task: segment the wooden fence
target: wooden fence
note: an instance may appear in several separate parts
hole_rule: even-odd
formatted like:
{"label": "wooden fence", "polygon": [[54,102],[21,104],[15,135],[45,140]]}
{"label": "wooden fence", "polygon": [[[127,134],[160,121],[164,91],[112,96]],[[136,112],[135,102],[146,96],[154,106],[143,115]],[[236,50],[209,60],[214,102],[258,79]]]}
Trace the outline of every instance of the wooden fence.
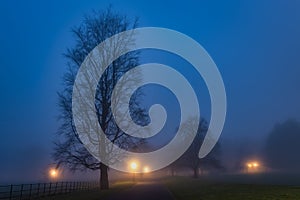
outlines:
{"label": "wooden fence", "polygon": [[0,199],[3,200],[22,200],[39,199],[43,197],[69,193],[75,191],[84,190],[88,190],[93,189],[99,187],[99,183],[95,182],[56,182],[54,183],[42,183],[30,184],[0,185]]}

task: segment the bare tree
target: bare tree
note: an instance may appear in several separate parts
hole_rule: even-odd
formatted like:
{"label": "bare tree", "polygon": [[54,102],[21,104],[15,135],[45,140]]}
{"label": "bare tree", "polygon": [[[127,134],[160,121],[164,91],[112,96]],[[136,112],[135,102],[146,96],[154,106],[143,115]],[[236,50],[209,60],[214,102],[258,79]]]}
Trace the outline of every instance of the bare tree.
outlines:
{"label": "bare tree", "polygon": [[[65,56],[68,61],[67,65],[68,69],[63,78],[63,83],[64,89],[58,93],[59,99],[60,117],[61,125],[58,131],[59,135],[64,136],[55,142],[55,147],[53,156],[58,165],[64,165],[73,171],[78,170],[100,170],[100,183],[101,189],[109,189],[108,172],[108,166],[94,158],[81,142],[77,131],[74,122],[72,110],[72,93],[75,79],[79,68],[87,56],[95,47],[106,39],[118,33],[135,28],[137,24],[137,20],[131,21],[124,16],[114,12],[110,8],[103,12],[94,12],[93,15],[85,16],[83,23],[79,26],[72,29],[75,39],[75,47],[66,50]],[[138,65],[138,51],[127,53],[114,60],[104,72],[99,81],[97,87],[94,104],[96,111],[98,122],[107,138],[113,143],[125,149],[135,148],[140,141],[124,133],[117,125],[114,121],[111,107],[112,93],[114,87],[122,75],[131,69]],[[143,110],[139,108],[137,98],[140,94],[137,91],[130,102],[131,117],[137,122],[141,124],[141,120],[145,116]],[[128,36],[125,41],[124,38],[112,46],[112,52],[120,50],[126,46],[126,42],[132,43],[132,37]],[[98,51],[100,60],[107,60],[108,55],[104,52]],[[130,77],[132,82],[138,81],[139,77]],[[104,145],[100,148],[108,152],[109,147]],[[109,159],[113,159],[114,155],[110,155]],[[122,99],[118,99],[115,101],[122,101]]]}
{"label": "bare tree", "polygon": [[195,118],[192,117],[185,121],[183,125],[185,132],[185,139],[191,139],[190,127],[198,126],[198,131],[192,143],[185,153],[176,161],[172,164],[173,170],[176,169],[185,168],[189,168],[193,170],[193,176],[196,178],[200,177],[199,176],[199,170],[204,171],[202,170],[209,169],[207,170],[216,169],[221,169],[222,167],[219,159],[220,149],[220,145],[218,142],[216,145],[210,154],[209,154],[204,158],[200,159],[198,156],[201,145],[204,140],[205,134],[208,134],[209,130],[208,129],[208,124],[206,120],[204,118],[200,119],[200,122],[195,119]]}

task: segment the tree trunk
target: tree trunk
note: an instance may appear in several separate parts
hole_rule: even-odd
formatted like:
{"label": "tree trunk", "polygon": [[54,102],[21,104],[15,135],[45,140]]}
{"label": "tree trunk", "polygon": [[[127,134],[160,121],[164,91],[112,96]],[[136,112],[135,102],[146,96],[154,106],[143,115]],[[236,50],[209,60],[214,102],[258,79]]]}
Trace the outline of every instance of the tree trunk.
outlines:
{"label": "tree trunk", "polygon": [[198,178],[199,176],[199,172],[198,168],[194,168],[193,170],[194,174],[193,176],[194,178]]}
{"label": "tree trunk", "polygon": [[105,165],[101,163],[100,166],[100,186],[101,190],[109,189],[108,171],[108,167]]}

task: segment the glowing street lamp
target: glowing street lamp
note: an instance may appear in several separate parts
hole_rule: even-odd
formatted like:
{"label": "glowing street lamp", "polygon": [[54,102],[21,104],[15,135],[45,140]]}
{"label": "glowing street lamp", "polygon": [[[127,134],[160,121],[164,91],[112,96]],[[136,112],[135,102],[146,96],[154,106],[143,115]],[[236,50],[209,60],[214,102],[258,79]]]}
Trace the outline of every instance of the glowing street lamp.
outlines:
{"label": "glowing street lamp", "polygon": [[259,166],[260,165],[256,162],[254,162],[253,164],[253,168],[254,166],[255,168]]}
{"label": "glowing street lamp", "polygon": [[132,162],[130,165],[130,168],[135,171],[137,168],[137,163],[136,162]]}
{"label": "glowing street lamp", "polygon": [[53,168],[49,170],[49,174],[50,178],[54,179],[58,178],[58,171],[55,169]]}
{"label": "glowing street lamp", "polygon": [[149,167],[145,166],[143,169],[144,174],[145,173],[149,173],[150,171]]}
{"label": "glowing street lamp", "polygon": [[136,171],[138,167],[138,164],[137,163],[133,161],[133,162],[130,163],[130,168],[132,172],[132,177],[134,183],[136,179],[136,177],[135,179],[136,173]]}
{"label": "glowing street lamp", "polygon": [[260,165],[258,162],[254,161],[250,162],[249,162],[246,164],[249,172],[253,171],[252,172],[258,171],[257,170]]}

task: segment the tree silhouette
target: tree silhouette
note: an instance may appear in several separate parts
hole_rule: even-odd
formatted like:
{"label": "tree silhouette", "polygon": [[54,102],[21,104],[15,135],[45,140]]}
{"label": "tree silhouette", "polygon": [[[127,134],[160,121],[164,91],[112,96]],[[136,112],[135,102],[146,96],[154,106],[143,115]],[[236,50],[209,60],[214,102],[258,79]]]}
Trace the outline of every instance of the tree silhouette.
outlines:
{"label": "tree silhouette", "polygon": [[[131,21],[127,17],[114,12],[109,7],[106,11],[100,12],[95,12],[91,15],[85,16],[84,20],[81,25],[72,29],[74,35],[75,43],[74,47],[66,50],[65,56],[67,60],[67,71],[63,78],[63,85],[64,89],[58,93],[59,99],[60,117],[61,125],[58,132],[61,137],[55,144],[53,156],[58,165],[64,165],[73,171],[78,170],[100,170],[100,183],[101,189],[109,189],[108,172],[108,166],[94,158],[88,150],[83,145],[80,140],[74,124],[72,112],[72,94],[74,82],[79,68],[87,56],[95,47],[106,39],[118,33],[135,28],[137,24],[137,20]],[[96,110],[98,121],[106,137],[113,143],[125,149],[135,148],[140,141],[124,133],[114,122],[111,108],[112,94],[114,87],[122,75],[131,69],[138,65],[138,57],[139,55],[137,51],[125,54],[114,60],[104,72],[98,83],[96,92],[94,105]],[[131,97],[130,105],[131,117],[137,121],[144,118],[143,110],[139,109],[137,98],[141,94],[137,92]],[[132,35],[128,35],[127,38],[122,38],[116,43],[111,45],[112,52],[116,52],[123,48],[126,48],[127,43],[134,42]],[[102,60],[106,60],[110,55],[99,51],[99,56]],[[109,146],[103,145],[99,148],[109,154]],[[138,82],[140,77],[137,76],[125,81]],[[105,159],[117,159],[114,154]],[[116,99],[117,103],[122,105],[122,99]],[[91,89],[87,86],[86,90]]]}
{"label": "tree silhouette", "polygon": [[276,124],[270,133],[266,141],[265,150],[264,148],[265,159],[267,163],[268,167],[278,170],[298,171],[300,167],[300,157],[297,155],[300,150],[299,142],[300,138],[300,124],[297,120],[293,119],[289,119],[282,123]]}
{"label": "tree silhouette", "polygon": [[203,118],[199,121],[192,117],[184,122],[183,127],[185,131],[185,139],[190,140],[191,135],[190,131],[191,131],[189,127],[198,126],[198,131],[192,143],[185,153],[177,160],[170,165],[172,176],[177,169],[181,169],[188,168],[192,170],[195,178],[199,178],[199,171],[207,170],[209,171],[213,169],[223,169],[220,160],[220,146],[219,141],[216,145],[212,151],[204,158],[200,159],[198,156],[200,148],[204,140],[205,134],[209,133],[207,121]]}

